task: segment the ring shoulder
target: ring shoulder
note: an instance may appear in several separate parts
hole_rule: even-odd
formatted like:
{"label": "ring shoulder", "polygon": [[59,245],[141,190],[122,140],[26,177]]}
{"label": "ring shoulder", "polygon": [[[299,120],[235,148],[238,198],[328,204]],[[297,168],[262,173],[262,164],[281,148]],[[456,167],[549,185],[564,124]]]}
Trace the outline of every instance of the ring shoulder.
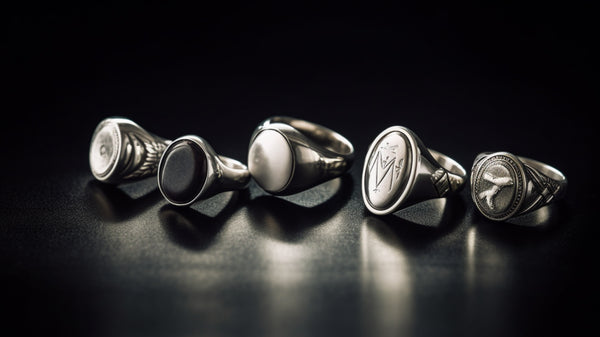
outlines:
{"label": "ring shoulder", "polygon": [[535,210],[551,202],[564,194],[564,184],[562,184],[541,173],[536,169],[527,164],[523,163],[523,167],[525,172],[527,184],[527,190],[526,199],[523,208],[519,213],[522,214]]}
{"label": "ring shoulder", "polygon": [[134,150],[133,159],[123,170],[121,174],[125,180],[145,177],[157,173],[159,161],[170,141],[162,139],[142,130],[137,130],[124,135],[128,143],[130,143]]}

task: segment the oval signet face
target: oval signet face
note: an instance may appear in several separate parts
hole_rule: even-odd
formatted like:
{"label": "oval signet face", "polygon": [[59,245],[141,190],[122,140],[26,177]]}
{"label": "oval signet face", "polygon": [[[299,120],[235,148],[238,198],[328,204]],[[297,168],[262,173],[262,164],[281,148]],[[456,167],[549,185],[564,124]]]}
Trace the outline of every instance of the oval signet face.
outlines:
{"label": "oval signet face", "polygon": [[193,201],[203,189],[206,180],[208,169],[208,161],[205,153],[200,146],[191,141],[185,140],[176,143],[168,148],[163,155],[163,162],[159,176],[159,183],[164,196],[170,201],[181,204],[186,204]]}
{"label": "oval signet face", "polygon": [[277,131],[267,129],[260,132],[255,138],[249,150],[248,157],[248,167],[251,175],[264,190],[275,193],[284,189],[287,185],[291,177],[294,167],[292,150],[285,137]]}
{"label": "oval signet face", "polygon": [[513,215],[517,210],[522,200],[523,192],[523,173],[519,165],[513,157],[503,154],[495,154],[483,160],[483,162],[479,163],[475,172],[472,187],[472,197],[477,207],[486,217],[496,220],[503,220]]}
{"label": "oval signet face", "polygon": [[393,206],[403,192],[410,174],[413,153],[409,141],[405,135],[397,131],[391,131],[380,139],[373,147],[363,173],[364,194],[368,203],[375,209],[380,210],[384,210]]}
{"label": "oval signet face", "polygon": [[94,175],[98,178],[105,177],[112,169],[116,163],[120,145],[119,129],[117,125],[113,123],[106,123],[95,133],[91,143],[91,147],[89,157],[90,167]]}

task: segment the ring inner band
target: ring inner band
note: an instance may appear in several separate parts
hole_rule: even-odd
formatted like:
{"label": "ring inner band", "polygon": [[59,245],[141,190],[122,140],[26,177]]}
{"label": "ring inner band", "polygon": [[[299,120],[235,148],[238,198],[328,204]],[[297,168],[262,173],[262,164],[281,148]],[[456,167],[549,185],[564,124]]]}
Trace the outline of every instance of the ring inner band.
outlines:
{"label": "ring inner band", "polygon": [[290,117],[277,116],[271,118],[264,123],[264,125],[272,123],[283,123],[289,125],[308,137],[317,144],[331,151],[343,156],[349,156],[353,154],[354,150],[352,144],[345,137],[334,131],[318,124]]}
{"label": "ring inner band", "polygon": [[445,169],[451,173],[463,177],[467,174],[465,169],[453,159],[441,153],[431,149],[428,149],[434,159]]}
{"label": "ring inner band", "polygon": [[[523,163],[535,169],[540,173],[562,184],[566,183],[567,179],[565,175],[557,169],[549,165],[539,161],[529,158],[521,156],[514,156]],[[475,158],[475,163],[479,162],[481,159],[493,153],[491,152],[482,152]]]}
{"label": "ring inner band", "polygon": [[535,160],[525,157],[518,156],[519,160],[520,160],[525,164],[534,168],[544,175],[558,182],[562,182],[566,181],[566,177],[563,173],[551,166]]}

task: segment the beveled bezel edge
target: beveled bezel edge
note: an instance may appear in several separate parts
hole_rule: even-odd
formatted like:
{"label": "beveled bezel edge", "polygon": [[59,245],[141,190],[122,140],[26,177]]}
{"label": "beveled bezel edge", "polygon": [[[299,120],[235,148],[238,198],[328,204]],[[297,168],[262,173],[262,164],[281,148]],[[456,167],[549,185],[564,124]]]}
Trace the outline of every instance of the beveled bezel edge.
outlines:
{"label": "beveled bezel edge", "polygon": [[[276,191],[266,189],[261,185],[259,181],[253,178],[256,183],[264,190],[269,193],[275,195],[283,193],[290,185],[293,180],[296,170],[296,152],[294,148],[293,143],[290,139],[288,135],[279,126],[284,126],[285,128],[289,128],[288,132],[298,132],[296,129],[289,125],[284,123],[270,123],[272,124],[262,125],[262,124],[256,129],[251,137],[249,148],[250,149],[258,135],[264,131],[270,130],[275,131],[281,135],[285,140],[291,153],[292,167],[287,181],[282,188]],[[247,158],[248,164],[248,169],[249,171],[250,158]]]}
{"label": "beveled bezel edge", "polygon": [[[117,169],[121,155],[122,151],[122,133],[119,126],[119,123],[128,123],[137,126],[136,123],[128,119],[117,117],[109,117],[111,118],[106,118],[99,123],[95,129],[90,142],[90,147],[88,156],[90,168],[90,170],[95,179],[102,182],[110,182],[111,178]],[[95,172],[92,167],[92,159],[91,161],[92,148],[95,139],[100,131],[104,128],[111,123],[114,127],[113,130],[116,137],[116,144],[114,144],[116,149],[116,153],[114,156],[114,160],[111,164],[110,169],[106,170],[106,173],[101,175]]]}
{"label": "beveled bezel edge", "polygon": [[[482,153],[477,156],[477,160],[472,169],[471,176],[471,197],[473,202],[480,213],[488,219],[495,221],[504,221],[509,219],[519,213],[523,203],[526,198],[528,181],[522,162],[517,155],[504,151],[500,151],[498,152],[490,152]],[[513,202],[510,207],[514,209],[501,216],[495,217],[482,210],[476,197],[474,191],[474,183],[484,163],[497,156],[505,156],[511,158],[516,164],[518,169],[521,174],[521,179],[517,181],[518,185],[514,187],[517,189],[522,188],[522,194],[517,203]]]}
{"label": "beveled bezel edge", "polygon": [[327,152],[330,158],[339,157],[351,163],[353,162],[355,155],[354,146],[350,140],[338,132],[320,124],[303,119],[282,115],[276,115],[265,119],[260,123],[256,130],[257,130],[271,126],[284,125],[292,129],[297,133],[312,141],[315,141],[314,131],[298,126],[297,124],[303,124],[308,125],[312,128],[317,129],[329,135],[330,142],[336,142],[343,145],[340,146],[344,148],[348,151],[339,151],[335,149],[335,147],[321,144],[317,145],[321,152]]}
{"label": "beveled bezel edge", "polygon": [[[402,204],[408,197],[414,186],[417,176],[417,171],[419,166],[421,154],[415,134],[408,128],[401,126],[391,126],[380,132],[376,138],[371,143],[365,158],[361,178],[361,189],[363,202],[370,212],[377,215],[385,215],[393,213],[401,208]],[[379,209],[373,206],[370,201],[365,190],[365,179],[369,161],[377,144],[379,144],[380,140],[392,132],[399,132],[405,136],[409,141],[411,154],[411,163],[410,174],[407,181],[406,181],[404,189],[396,201],[390,206],[383,209]]]}
{"label": "beveled bezel edge", "polygon": [[[216,159],[217,155],[212,147],[201,137],[194,135],[184,135],[172,141],[164,150],[158,165],[157,174],[157,184],[160,191],[164,198],[171,204],[177,206],[188,206],[201,199],[203,199],[203,195],[209,190],[218,178],[219,174],[218,163]],[[163,190],[161,181],[166,154],[169,150],[177,144],[184,141],[188,141],[193,143],[200,147],[206,157],[207,163],[207,170],[205,179],[202,187],[195,197],[186,202],[178,202],[169,198]]]}

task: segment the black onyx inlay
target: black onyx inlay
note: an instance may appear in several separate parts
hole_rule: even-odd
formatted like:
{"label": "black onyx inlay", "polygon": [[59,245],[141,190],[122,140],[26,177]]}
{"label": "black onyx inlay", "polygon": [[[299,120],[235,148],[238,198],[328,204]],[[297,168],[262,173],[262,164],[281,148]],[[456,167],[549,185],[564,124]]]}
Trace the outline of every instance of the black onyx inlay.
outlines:
{"label": "black onyx inlay", "polygon": [[207,160],[204,151],[196,144],[190,141],[182,141],[169,149],[164,155],[161,179],[161,188],[166,197],[171,200],[178,203],[186,203],[192,201],[198,194],[201,190],[206,180],[207,168]]}

